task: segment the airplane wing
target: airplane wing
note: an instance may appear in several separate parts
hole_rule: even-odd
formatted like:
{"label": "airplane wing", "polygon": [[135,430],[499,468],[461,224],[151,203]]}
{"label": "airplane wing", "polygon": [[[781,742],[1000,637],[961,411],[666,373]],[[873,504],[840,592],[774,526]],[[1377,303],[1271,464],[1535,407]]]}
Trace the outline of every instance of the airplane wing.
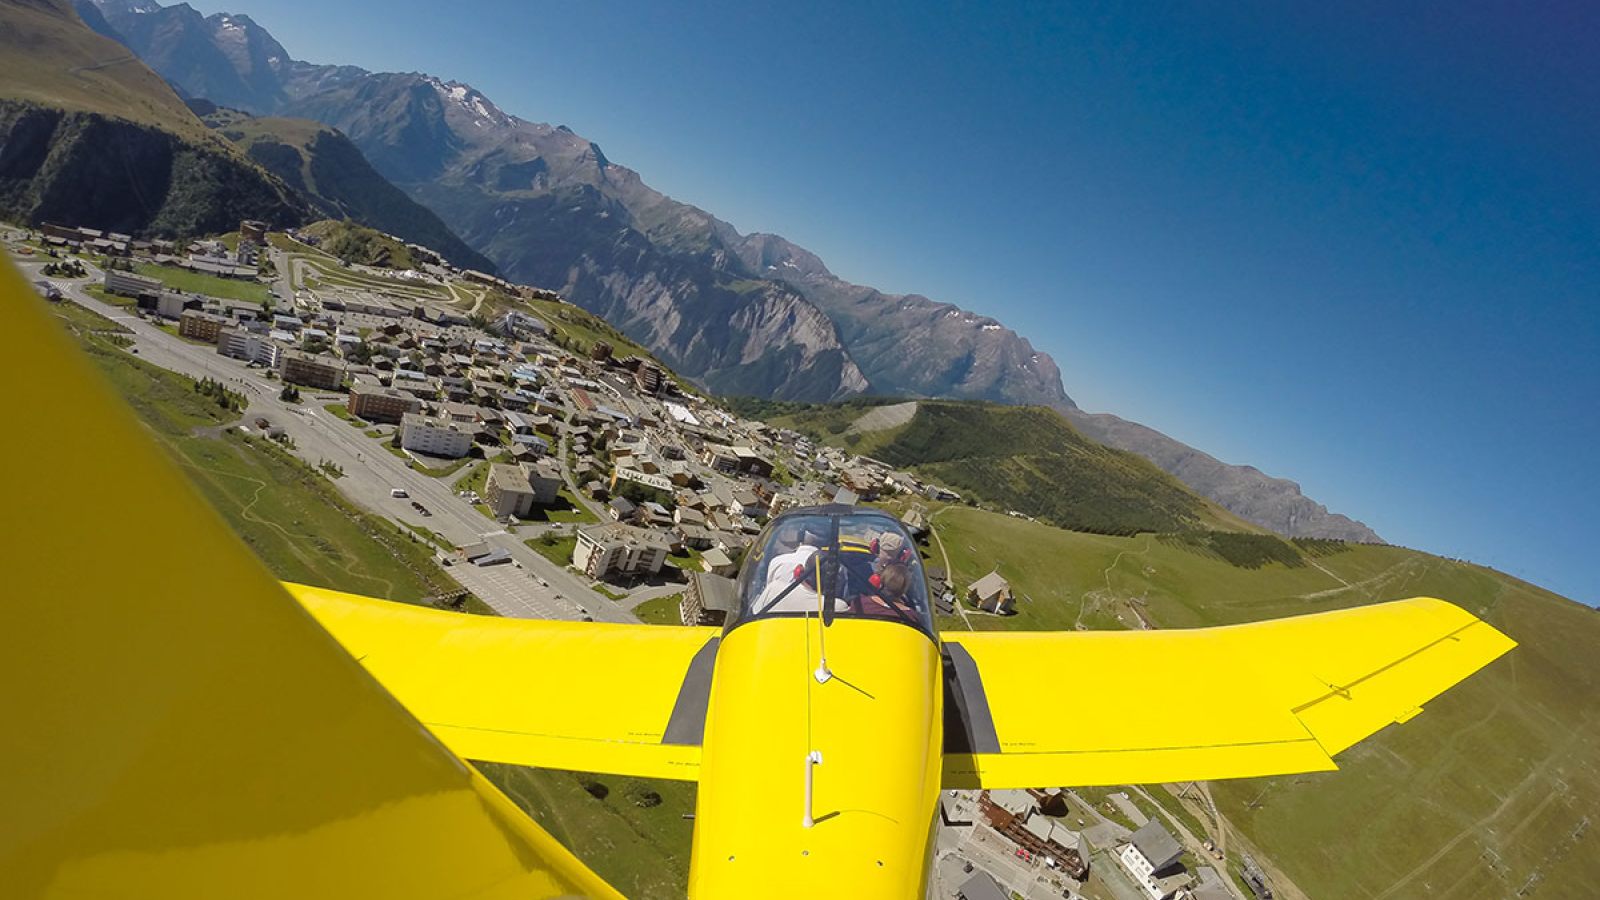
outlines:
{"label": "airplane wing", "polygon": [[1192,630],[1122,632],[962,633],[945,635],[946,721],[945,787],[998,788],[1139,783],[1256,776],[1337,769],[1331,756],[1394,722],[1403,722],[1419,712],[1421,705],[1512,648],[1515,642],[1465,611],[1441,600],[1421,598],[1259,623]]}
{"label": "airplane wing", "polygon": [[506,619],[457,614],[287,583],[287,587],[352,656],[452,751],[463,758],[543,767],[686,780],[697,778],[701,734],[720,629]]}
{"label": "airplane wing", "polygon": [[[139,897],[331,900],[350,898],[497,900],[586,897],[622,900],[618,894],[417,722],[289,596],[150,435],[8,263],[0,259],[0,380],[49,387],[16,392],[8,412],[47,434],[67,434],[83,422],[94,422],[94,440],[53,441],[45,461],[27,441],[0,441],[0,483],[11,522],[0,547],[5,625],[0,630],[0,810],[0,897],[36,898]],[[104,471],[115,459],[115,501],[107,501]]]}

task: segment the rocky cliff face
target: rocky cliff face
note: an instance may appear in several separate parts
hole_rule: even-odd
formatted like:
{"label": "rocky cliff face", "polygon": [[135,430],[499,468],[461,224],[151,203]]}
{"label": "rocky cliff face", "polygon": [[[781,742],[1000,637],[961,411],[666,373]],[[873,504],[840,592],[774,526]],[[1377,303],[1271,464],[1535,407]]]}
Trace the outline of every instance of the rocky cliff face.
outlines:
{"label": "rocky cliff face", "polygon": [[98,4],[78,0],[74,3],[87,24],[111,38],[136,49],[145,63],[192,96],[205,98],[222,105],[258,113],[268,111],[286,99],[282,84],[291,67],[290,57],[281,45],[247,16],[222,14],[206,17],[185,3],[164,7],[140,0],[120,0]]}
{"label": "rocky cliff face", "polygon": [[1063,411],[1077,408],[1063,388],[1059,370],[1050,355],[1036,351],[1027,340],[995,320],[919,295],[893,295],[844,281],[832,274],[817,256],[776,235],[754,234],[734,239],[733,249],[747,270],[756,275],[789,283],[833,318],[874,389],[880,394],[990,400],[1006,403],[1049,406]]}
{"label": "rocky cliff face", "polygon": [[1382,539],[1365,524],[1333,512],[1302,494],[1298,483],[1268,476],[1253,467],[1228,464],[1144,426],[1107,414],[1091,414],[1073,409],[1067,416],[1082,432],[1099,442],[1140,455],[1241,518],[1289,537],[1317,537],[1357,542],[1382,543]]}

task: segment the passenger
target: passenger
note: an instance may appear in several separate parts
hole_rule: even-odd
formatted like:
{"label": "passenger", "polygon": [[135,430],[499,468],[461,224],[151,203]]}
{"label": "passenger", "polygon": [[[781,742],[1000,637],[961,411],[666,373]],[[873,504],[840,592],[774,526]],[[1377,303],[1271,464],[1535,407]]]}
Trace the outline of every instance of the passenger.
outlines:
{"label": "passenger", "polygon": [[911,551],[908,547],[904,536],[896,531],[884,530],[872,544],[871,549],[875,556],[874,572],[882,572],[887,566],[894,565],[906,566],[911,560]]}
{"label": "passenger", "polygon": [[889,563],[870,580],[871,592],[863,598],[862,611],[868,615],[905,618],[915,621],[913,602],[908,599],[913,577],[906,565],[899,563]]}

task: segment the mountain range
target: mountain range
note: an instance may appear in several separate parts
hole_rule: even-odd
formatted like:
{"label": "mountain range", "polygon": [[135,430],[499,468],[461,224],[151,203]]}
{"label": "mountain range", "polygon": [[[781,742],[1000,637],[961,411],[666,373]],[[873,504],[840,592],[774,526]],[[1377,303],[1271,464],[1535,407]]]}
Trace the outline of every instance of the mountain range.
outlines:
{"label": "mountain range", "polygon": [[264,29],[244,14],[203,15],[185,4],[164,7],[150,0],[75,0],[86,23],[129,47],[182,94],[256,115],[310,119],[346,135],[381,175],[441,219],[455,235],[512,281],[553,289],[620,328],[682,374],[714,391],[818,402],[865,394],[986,400],[1054,407],[1101,441],[1145,456],[1242,516],[1286,535],[1379,540],[1366,526],[1328,513],[1286,481],[1267,478],[1249,467],[1230,466],[1132,423],[1079,410],[1067,393],[1054,360],[996,320],[915,294],[890,294],[840,279],[815,255],[775,234],[745,234],[710,213],[655,191],[634,171],[609,160],[598,145],[563,126],[531,122],[507,113],[472,86],[416,73],[374,73],[355,67],[297,61]]}

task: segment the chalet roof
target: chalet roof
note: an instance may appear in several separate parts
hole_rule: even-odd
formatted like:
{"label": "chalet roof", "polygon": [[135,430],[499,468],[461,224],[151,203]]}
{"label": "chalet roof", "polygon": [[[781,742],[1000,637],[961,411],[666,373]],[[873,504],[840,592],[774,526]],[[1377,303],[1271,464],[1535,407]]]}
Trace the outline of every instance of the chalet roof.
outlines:
{"label": "chalet roof", "polygon": [[988,872],[978,869],[959,889],[958,894],[963,900],[1008,900],[1008,895]]}
{"label": "chalet roof", "polygon": [[1034,808],[1035,803],[1032,797],[1025,791],[1018,789],[1000,789],[989,791],[989,801],[995,804],[1013,815],[1026,815]]}
{"label": "chalet roof", "polygon": [[1010,586],[1007,581],[996,572],[991,572],[972,584],[970,590],[981,599],[988,599],[1008,591]]}
{"label": "chalet roof", "polygon": [[1158,820],[1152,819],[1132,834],[1131,842],[1152,866],[1153,870],[1159,872],[1176,862],[1181,855],[1182,849],[1174,837],[1162,826]]}
{"label": "chalet roof", "polygon": [[691,576],[698,587],[703,607],[708,610],[719,610],[725,612],[733,612],[738,606],[737,586],[733,579],[706,573],[691,573]]}

